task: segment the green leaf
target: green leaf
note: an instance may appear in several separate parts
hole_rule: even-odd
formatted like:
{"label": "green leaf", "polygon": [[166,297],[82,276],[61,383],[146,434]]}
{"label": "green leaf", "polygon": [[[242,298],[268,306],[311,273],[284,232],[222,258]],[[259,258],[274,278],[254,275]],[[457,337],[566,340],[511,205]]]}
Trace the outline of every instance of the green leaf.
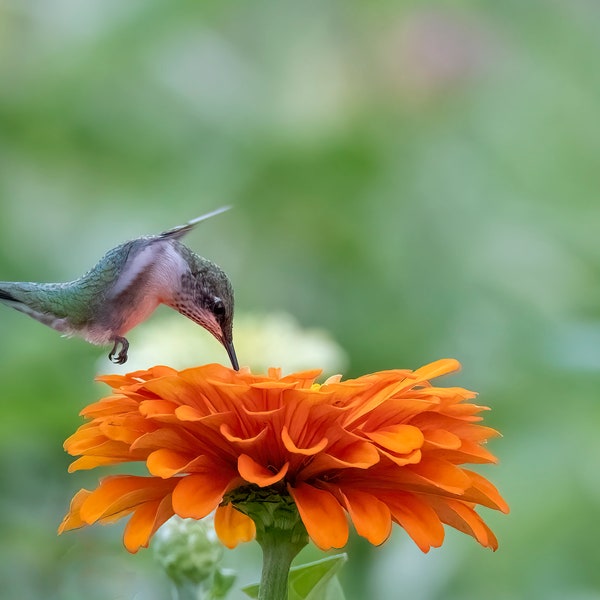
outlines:
{"label": "green leaf", "polygon": [[212,598],[217,599],[222,599],[227,596],[234,583],[237,576],[236,576],[235,572],[229,569],[222,569],[220,568],[215,571],[212,588],[211,590]]}
{"label": "green leaf", "polygon": [[241,591],[251,598],[258,598],[259,592],[259,585],[261,584],[251,584],[242,588],[241,587]]}
{"label": "green leaf", "polygon": [[[308,564],[291,567],[288,586],[289,600],[344,600],[344,594],[336,575],[347,559],[347,554],[338,554]],[[251,598],[258,598],[259,584],[253,584],[242,588],[242,591]]]}
{"label": "green leaf", "polygon": [[344,596],[340,585],[336,577],[338,572],[347,560],[347,554],[340,554],[324,558],[315,562],[295,567],[290,570],[289,585],[289,600],[341,600]]}

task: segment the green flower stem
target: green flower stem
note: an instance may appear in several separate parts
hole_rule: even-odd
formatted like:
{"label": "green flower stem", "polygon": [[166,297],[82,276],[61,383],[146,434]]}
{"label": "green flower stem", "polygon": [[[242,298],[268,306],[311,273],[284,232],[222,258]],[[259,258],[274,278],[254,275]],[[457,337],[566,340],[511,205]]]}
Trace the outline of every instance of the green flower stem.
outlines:
{"label": "green flower stem", "polygon": [[231,502],[236,509],[247,515],[254,521],[256,528],[256,539],[263,551],[263,567],[258,600],[288,600],[288,578],[292,560],[308,542],[308,536],[295,504],[284,488],[257,488],[255,485],[237,489],[226,497],[226,502]]}
{"label": "green flower stem", "polygon": [[295,543],[280,530],[267,530],[257,534],[257,540],[263,551],[263,565],[258,600],[288,600],[288,580],[290,568],[292,561],[306,543]]}

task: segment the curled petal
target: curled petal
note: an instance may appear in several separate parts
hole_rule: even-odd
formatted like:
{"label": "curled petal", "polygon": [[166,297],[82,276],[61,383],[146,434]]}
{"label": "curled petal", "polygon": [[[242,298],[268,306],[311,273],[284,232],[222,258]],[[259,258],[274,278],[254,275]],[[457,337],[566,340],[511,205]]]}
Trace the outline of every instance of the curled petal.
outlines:
{"label": "curled petal", "polygon": [[304,480],[316,477],[325,472],[352,468],[361,469],[367,469],[378,463],[380,459],[380,454],[377,449],[372,443],[358,441],[342,447],[330,448],[325,452],[316,455],[312,461],[300,471],[299,476]]}
{"label": "curled petal", "polygon": [[315,455],[323,451],[329,443],[327,438],[323,437],[318,443],[306,448],[299,448],[290,437],[287,426],[283,426],[281,433],[281,439],[286,449],[293,454],[299,454],[307,456]]}
{"label": "curled petal", "polygon": [[289,382],[293,383],[296,387],[303,389],[309,388],[313,385],[316,378],[322,373],[322,369],[310,369],[305,371],[297,372],[293,373],[281,378],[282,381]]}
{"label": "curled petal", "polygon": [[152,475],[166,479],[183,472],[188,473],[206,470],[211,465],[211,461],[206,457],[202,455],[192,459],[175,451],[167,449],[159,449],[150,454],[146,462],[149,471]]}
{"label": "curled petal", "polygon": [[174,412],[177,418],[181,421],[190,421],[188,422],[202,421],[207,415],[194,406],[184,405],[176,408]]}
{"label": "curled petal", "polygon": [[266,487],[282,480],[288,470],[290,464],[286,462],[276,473],[262,466],[247,455],[243,454],[238,457],[238,470],[241,477],[250,483],[254,483],[261,487]]}
{"label": "curled petal", "polygon": [[222,424],[220,427],[220,432],[227,442],[235,443],[237,447],[244,448],[253,446],[265,439],[269,432],[269,428],[265,427],[255,435],[248,437],[240,437],[235,435],[228,424]]}
{"label": "curled petal", "polygon": [[175,411],[178,405],[169,401],[160,399],[162,400],[146,400],[140,403],[139,408],[140,414],[147,418],[152,418],[171,417],[175,415]]}
{"label": "curled petal", "polygon": [[418,464],[422,459],[422,453],[420,450],[416,450],[408,454],[404,454],[399,456],[393,453],[384,451],[380,449],[380,453],[388,458],[398,466],[402,466]]}

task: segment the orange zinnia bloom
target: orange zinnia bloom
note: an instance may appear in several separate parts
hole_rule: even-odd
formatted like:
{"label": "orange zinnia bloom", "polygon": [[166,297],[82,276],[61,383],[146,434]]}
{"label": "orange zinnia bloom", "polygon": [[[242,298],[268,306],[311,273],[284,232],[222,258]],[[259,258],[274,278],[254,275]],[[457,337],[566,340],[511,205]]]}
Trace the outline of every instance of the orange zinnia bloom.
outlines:
{"label": "orange zinnia bloom", "polygon": [[172,514],[199,519],[216,509],[215,526],[220,539],[230,547],[254,537],[254,522],[225,502],[239,489],[265,489],[294,500],[311,540],[322,549],[343,547],[348,539],[348,514],[358,534],[379,545],[389,537],[393,521],[402,527],[424,552],[443,543],[445,523],[470,535],[482,545],[497,549],[497,539],[475,510],[476,504],[507,512],[508,507],[494,486],[481,476],[460,466],[465,463],[494,463],[496,459],[482,444],[499,433],[477,423],[484,408],[469,402],[476,394],[461,388],[432,386],[429,380],[456,370],[460,366],[456,360],[444,359],[415,370],[389,370],[346,381],[334,376],[321,385],[314,383],[320,371],[309,371],[281,377],[279,370],[271,369],[267,376],[253,375],[248,369],[238,372],[216,364],[178,371],[162,366],[121,376],[115,375],[98,378],[112,387],[114,394],[81,411],[87,421],[64,444],[69,454],[81,456],[70,466],[71,471],[124,462],[145,461],[150,476],[117,475],[103,479],[96,491],[81,490],[74,498],[59,532],[98,522],[112,522],[133,512],[124,534],[125,547],[132,552],[148,545],[151,536]]}

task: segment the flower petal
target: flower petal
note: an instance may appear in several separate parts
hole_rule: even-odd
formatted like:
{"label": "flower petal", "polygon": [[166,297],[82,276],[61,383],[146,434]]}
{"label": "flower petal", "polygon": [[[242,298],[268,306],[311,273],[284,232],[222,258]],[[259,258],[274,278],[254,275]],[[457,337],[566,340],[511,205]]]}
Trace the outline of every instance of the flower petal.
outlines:
{"label": "flower petal", "polygon": [[117,414],[137,411],[138,403],[136,400],[120,395],[116,395],[107,397],[95,403],[89,405],[80,412],[80,415],[89,418],[97,418],[105,416],[112,417]]}
{"label": "flower petal", "polygon": [[234,443],[237,447],[242,448],[251,447],[257,443],[265,439],[269,432],[269,428],[265,426],[255,435],[243,438],[235,435],[228,424],[224,423],[219,428],[220,432],[227,442]]}
{"label": "flower petal", "polygon": [[281,439],[286,449],[293,454],[299,454],[307,456],[311,456],[323,451],[327,446],[329,442],[327,438],[323,437],[318,443],[306,448],[299,448],[290,437],[287,425],[282,427],[281,434]]}
{"label": "flower petal", "polygon": [[346,507],[358,534],[366,538],[372,545],[380,545],[388,538],[391,532],[392,523],[390,510],[386,504],[371,494],[352,489],[347,489],[342,492]]}
{"label": "flower petal", "polygon": [[238,457],[238,471],[241,477],[247,481],[256,484],[260,487],[266,487],[282,480],[289,468],[289,462],[287,462],[275,473],[259,464],[246,454],[243,454]]}
{"label": "flower petal", "polygon": [[216,511],[214,519],[214,525],[217,535],[223,544],[228,548],[232,549],[236,547],[239,543],[251,541],[256,536],[256,528],[254,522],[249,517],[233,507],[234,506],[230,503],[225,506],[219,506]]}
{"label": "flower petal", "polygon": [[444,449],[457,449],[461,447],[461,438],[457,435],[449,431],[442,429],[436,429],[425,432],[425,443],[430,447]]}
{"label": "flower petal", "polygon": [[153,475],[164,479],[172,477],[183,472],[188,473],[204,471],[212,465],[212,461],[207,457],[202,455],[192,459],[187,456],[172,450],[166,449],[160,449],[151,453],[148,457],[146,462],[149,472]]}
{"label": "flower petal", "polygon": [[424,436],[421,430],[411,425],[402,424],[398,424],[382,428],[377,431],[366,433],[365,435],[384,448],[389,451],[400,454],[406,454],[410,453],[414,450],[421,448],[424,442]]}
{"label": "flower petal", "polygon": [[501,496],[497,488],[489,481],[477,473],[466,469],[462,469],[470,478],[472,483],[472,487],[468,492],[473,498],[468,500],[500,511],[506,514],[510,511],[507,503]]}
{"label": "flower petal", "polygon": [[441,522],[436,512],[430,505],[428,501],[411,494],[399,494],[392,496],[385,496],[384,500],[390,509],[393,517],[405,530],[423,552],[428,552],[431,547],[440,547],[444,538],[444,530]]}
{"label": "flower petal", "polygon": [[316,455],[310,463],[300,470],[298,475],[301,479],[306,480],[317,476],[322,473],[333,470],[354,468],[359,469],[367,469],[380,461],[380,455],[376,448],[372,443],[359,441],[342,446],[328,448],[328,452],[324,452]]}
{"label": "flower petal", "polygon": [[495,551],[498,547],[498,542],[496,537],[480,516],[476,513],[474,509],[457,500],[445,499],[435,499],[433,506],[443,522],[468,535],[470,535],[478,541],[482,546],[490,548]]}
{"label": "flower petal", "polygon": [[331,548],[341,548],[346,544],[349,532],[346,517],[343,509],[335,497],[327,491],[319,489],[305,483],[301,483],[294,487],[288,484],[288,490],[295,502],[302,520],[312,541],[322,550],[327,550]]}
{"label": "flower petal", "polygon": [[149,418],[173,417],[176,409],[178,405],[169,401],[160,399],[154,400],[145,400],[139,404],[139,411],[142,416]]}
{"label": "flower petal", "polygon": [[69,512],[67,513],[58,529],[58,533],[61,534],[66,531],[78,528],[88,524],[86,521],[82,520],[80,513],[80,509],[84,502],[90,496],[92,492],[82,488],[71,500]]}
{"label": "flower petal", "polygon": [[163,497],[170,494],[176,482],[172,480],[163,481],[155,478],[123,475],[108,477],[102,480],[99,487],[84,500],[80,508],[81,519],[86,523],[91,524],[99,520],[109,520],[118,515],[123,515],[130,512],[140,505]]}
{"label": "flower petal", "polygon": [[[266,489],[270,499],[287,487],[313,540],[322,548],[342,547],[348,538],[348,513],[358,533],[376,545],[388,537],[392,521],[399,523],[424,551],[443,542],[444,522],[472,536],[482,544],[495,548],[498,541],[475,510],[477,504],[508,512],[508,507],[492,483],[462,467],[466,463],[491,463],[497,461],[483,444],[499,433],[478,423],[485,408],[472,403],[475,393],[462,388],[433,386],[430,380],[459,368],[459,362],[446,358],[415,370],[388,370],[345,381],[335,376],[322,385],[315,383],[316,369],[282,377],[281,369],[271,369],[267,375],[253,375],[247,367],[237,372],[216,363],[179,372],[164,366],[101,379],[113,387],[113,394],[81,411],[86,421],[65,443],[65,450],[79,458],[72,463],[70,470],[129,462],[145,462],[152,477],[118,476],[102,480],[95,492],[81,491],[75,497],[60,531],[99,521],[107,523],[132,514],[123,539],[131,552],[148,544],[157,527],[174,512],[184,517],[201,518],[217,507],[229,491],[244,495],[248,482]],[[253,523],[231,506],[218,508],[216,518],[222,539],[231,547],[255,534]]]}
{"label": "flower petal", "polygon": [[410,471],[422,478],[434,486],[455,494],[461,494],[471,486],[471,480],[464,470],[446,461],[432,458],[422,460],[419,464],[407,466]]}
{"label": "flower petal", "polygon": [[418,464],[422,459],[422,453],[420,450],[416,450],[410,453],[399,456],[393,453],[384,451],[385,450],[380,449],[379,452],[400,467],[412,464]]}
{"label": "flower petal", "polygon": [[123,541],[126,548],[130,553],[135,553],[142,547],[147,547],[151,537],[158,529],[163,524],[174,515],[170,496],[167,496],[162,499],[147,503],[139,507],[133,514],[125,528]]}
{"label": "flower petal", "polygon": [[120,458],[110,457],[86,456],[82,456],[71,463],[68,468],[68,472],[71,473],[80,470],[89,470],[99,466],[103,466],[122,463],[131,461],[131,457],[128,456]]}
{"label": "flower petal", "polygon": [[460,370],[461,366],[457,360],[453,359],[440,359],[422,367],[414,371],[412,375],[418,381],[429,380]]}
{"label": "flower petal", "polygon": [[221,501],[229,485],[234,478],[229,472],[214,468],[210,471],[188,475],[177,480],[176,486],[173,491],[172,499],[173,509],[175,513],[184,518],[200,519],[205,517],[216,508]]}

